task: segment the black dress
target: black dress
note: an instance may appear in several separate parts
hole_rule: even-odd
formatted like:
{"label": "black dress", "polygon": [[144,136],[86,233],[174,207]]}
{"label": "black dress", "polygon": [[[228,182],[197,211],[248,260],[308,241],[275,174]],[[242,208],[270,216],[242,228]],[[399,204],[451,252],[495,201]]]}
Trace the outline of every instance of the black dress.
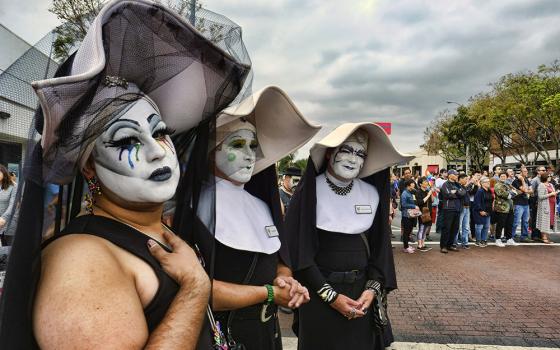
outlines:
{"label": "black dress", "polygon": [[[360,318],[349,320],[319,298],[316,293],[310,292],[311,301],[299,308],[299,342],[298,349],[383,349],[375,346],[380,342],[379,332],[374,332],[373,321],[370,313]],[[358,234],[347,234],[318,230],[319,249],[315,259],[319,270],[322,275],[337,292],[356,300],[360,297],[365,288],[366,280],[366,271],[368,263],[367,250],[364,242]],[[360,277],[353,283],[336,283],[328,280],[329,271],[358,271]],[[349,335],[344,337],[339,336],[342,334]]]}
{"label": "black dress", "polygon": [[[247,350],[262,350],[266,349],[275,350],[282,349],[281,337],[277,314],[277,308],[276,304],[268,305],[262,303],[233,311],[230,336],[238,343],[245,345]],[[278,253],[268,254],[251,252],[234,249],[217,242],[216,243],[215,268],[214,278],[217,280],[237,284],[243,284],[255,255],[257,256],[257,264],[251,277],[245,285],[262,286],[269,284],[275,279],[278,262]],[[220,322],[223,329],[226,327],[230,311],[214,312],[215,319]]]}
{"label": "black dress", "polygon": [[[300,308],[293,327],[299,337],[298,350],[330,349],[335,350],[341,349],[364,350],[384,349],[393,339],[390,325],[382,331],[375,327],[370,312],[363,317],[349,320],[318,297],[317,292],[324,283],[329,283],[335,291],[357,300],[364,290],[367,280],[375,280],[381,283],[383,290],[390,291],[397,288],[396,278],[390,238],[389,215],[390,194],[389,173],[388,169],[361,179],[376,188],[379,195],[379,201],[372,226],[363,233],[369,246],[369,259],[366,243],[360,234],[349,234],[322,230],[317,228],[317,207],[316,176],[324,170],[317,172],[310,157],[305,174],[301,180],[293,197],[286,218],[286,231],[289,235],[290,251],[295,277],[310,290],[311,301]],[[329,280],[333,272],[355,273],[356,279],[351,283],[336,283]]]}
{"label": "black dress", "polygon": [[[278,188],[276,182],[276,169],[273,165],[254,175],[244,187],[245,191],[264,202],[269,208],[274,224],[278,231],[281,243],[280,250],[272,254],[256,253],[232,248],[221,243],[215,238],[213,231],[208,228],[213,227],[197,216],[194,211],[182,217],[175,217],[174,222],[181,222],[175,226],[179,233],[189,242],[198,246],[205,261],[208,274],[212,279],[241,285],[248,273],[255,254],[258,256],[255,270],[247,285],[263,286],[267,283],[271,285],[276,277],[278,262],[290,267],[290,260],[287,242],[284,235]],[[231,325],[231,336],[237,343],[245,345],[247,350],[282,350],[280,329],[278,325],[276,305],[269,305],[262,316],[264,301],[259,304],[236,310]],[[214,316],[219,323],[223,332],[227,334],[227,322],[230,311],[214,311]]]}
{"label": "black dress", "polygon": [[[59,238],[72,234],[87,234],[96,236],[106,240],[141,259],[149,265],[154,271],[158,279],[159,283],[158,289],[152,301],[144,308],[144,313],[150,334],[159,324],[165,316],[179,289],[179,285],[165,272],[157,260],[152,256],[147,247],[147,242],[150,237],[135,229],[118,221],[106,217],[90,215],[87,215],[74,218],[63,231],[47,240],[43,243],[42,249]],[[210,349],[211,343],[209,322],[207,320],[204,325],[198,342],[197,349],[204,350]],[[165,246],[164,249],[168,250]]]}

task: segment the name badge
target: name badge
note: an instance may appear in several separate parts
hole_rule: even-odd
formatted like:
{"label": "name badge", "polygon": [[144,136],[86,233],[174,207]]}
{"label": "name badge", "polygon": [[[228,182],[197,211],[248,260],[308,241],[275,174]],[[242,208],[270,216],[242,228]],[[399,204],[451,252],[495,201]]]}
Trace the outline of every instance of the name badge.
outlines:
{"label": "name badge", "polygon": [[279,235],[279,233],[277,229],[274,225],[270,225],[272,226],[266,226],[265,229],[268,236],[270,238],[278,237]]}
{"label": "name badge", "polygon": [[372,214],[372,209],[371,205],[355,205],[355,208],[356,214]]}

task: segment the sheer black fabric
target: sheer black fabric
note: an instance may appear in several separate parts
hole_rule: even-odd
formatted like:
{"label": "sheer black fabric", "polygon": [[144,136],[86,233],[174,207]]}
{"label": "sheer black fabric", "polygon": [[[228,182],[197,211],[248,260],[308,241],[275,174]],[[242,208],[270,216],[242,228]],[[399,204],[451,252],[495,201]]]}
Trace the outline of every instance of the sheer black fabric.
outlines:
{"label": "sheer black fabric", "polygon": [[[229,105],[237,102],[250,94],[251,86],[250,60],[241,38],[241,28],[221,15],[202,9],[197,10],[195,21],[198,31],[194,31],[182,18],[160,5],[151,2],[123,0],[115,3],[123,5],[103,25],[102,34],[106,63],[104,68],[90,79],[81,81],[70,80],[56,87],[36,84],[43,108],[38,108],[31,123],[27,148],[28,152],[20,182],[18,199],[19,217],[0,304],[0,342],[2,349],[31,349],[34,345],[31,316],[35,291],[41,267],[40,246],[42,240],[57,234],[82,211],[84,204],[85,182],[79,171],[79,161],[86,156],[91,143],[105,130],[106,125],[126,111],[131,102],[145,95],[157,94],[158,89],[178,76],[190,67],[201,67],[203,84],[195,88],[203,94],[201,114],[195,118],[185,113],[185,118],[203,120],[191,130],[179,130],[174,139],[182,170],[182,183],[191,183],[188,193],[180,192],[187,202],[196,202],[203,180],[214,181],[208,174],[208,157],[209,150],[214,147],[216,114]],[[79,51],[60,64],[49,65],[38,79],[72,76],[78,67],[90,64],[88,53]],[[102,82],[107,75],[123,77],[137,88],[125,93],[119,89],[107,89]],[[158,106],[162,112],[170,108],[169,103],[162,99]],[[32,66],[40,63],[32,60],[27,63]],[[180,213],[185,207],[179,207],[176,213]],[[45,105],[50,112],[45,113]]]}

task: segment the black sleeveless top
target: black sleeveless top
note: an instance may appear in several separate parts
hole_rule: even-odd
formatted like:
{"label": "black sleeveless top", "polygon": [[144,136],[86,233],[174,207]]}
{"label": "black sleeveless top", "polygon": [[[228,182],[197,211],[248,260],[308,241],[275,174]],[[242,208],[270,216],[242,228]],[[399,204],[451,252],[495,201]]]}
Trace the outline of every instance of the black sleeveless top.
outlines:
{"label": "black sleeveless top", "polygon": [[[168,275],[164,271],[159,263],[150,253],[147,246],[147,242],[150,237],[139,231],[123,223],[106,217],[90,215],[85,215],[73,219],[63,231],[47,240],[43,243],[42,248],[61,237],[72,234],[88,234],[100,237],[131,253],[146,262],[154,270],[159,282],[159,287],[153,299],[144,309],[144,313],[150,334],[157,327],[162,320],[175,297],[179,289],[179,285]],[[163,247],[168,251],[167,247]]]}

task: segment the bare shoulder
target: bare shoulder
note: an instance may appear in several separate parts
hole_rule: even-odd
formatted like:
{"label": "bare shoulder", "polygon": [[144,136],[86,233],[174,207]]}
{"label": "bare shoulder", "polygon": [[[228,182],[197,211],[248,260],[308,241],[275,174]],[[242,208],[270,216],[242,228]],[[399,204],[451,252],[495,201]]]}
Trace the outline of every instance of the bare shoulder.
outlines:
{"label": "bare shoulder", "polygon": [[42,256],[42,269],[33,310],[34,332],[41,349],[92,348],[113,348],[126,349],[141,348],[146,342],[148,334],[142,307],[138,297],[132,276],[127,275],[107,242],[101,238],[85,234],[75,234],[60,238],[44,249]]}

